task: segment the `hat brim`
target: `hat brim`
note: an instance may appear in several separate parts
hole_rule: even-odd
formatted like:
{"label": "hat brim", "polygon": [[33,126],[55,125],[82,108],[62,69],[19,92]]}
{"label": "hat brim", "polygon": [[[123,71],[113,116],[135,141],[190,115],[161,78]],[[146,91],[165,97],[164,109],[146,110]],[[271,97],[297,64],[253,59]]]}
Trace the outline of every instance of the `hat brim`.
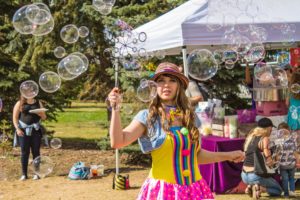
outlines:
{"label": "hat brim", "polygon": [[185,89],[187,89],[189,81],[187,77],[183,74],[176,72],[168,71],[164,71],[166,72],[160,72],[154,75],[154,76],[150,79],[154,81],[161,75],[172,75],[178,78],[183,84]]}

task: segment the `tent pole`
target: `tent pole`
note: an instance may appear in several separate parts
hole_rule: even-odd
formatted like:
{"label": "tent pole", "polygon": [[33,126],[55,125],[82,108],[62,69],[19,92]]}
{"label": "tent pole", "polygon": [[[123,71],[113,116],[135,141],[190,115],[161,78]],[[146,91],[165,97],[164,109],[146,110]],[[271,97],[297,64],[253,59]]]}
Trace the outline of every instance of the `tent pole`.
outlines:
{"label": "tent pole", "polygon": [[[119,87],[118,80],[119,65],[118,64],[118,58],[115,58],[114,62],[115,74],[114,73],[115,79],[115,87]],[[115,151],[116,156],[115,160],[116,158],[115,162],[116,160],[116,174],[119,174],[119,151],[117,148]]]}
{"label": "tent pole", "polygon": [[187,78],[188,77],[188,73],[187,60],[187,53],[186,46],[183,46],[182,49],[182,58],[183,60],[184,74]]}

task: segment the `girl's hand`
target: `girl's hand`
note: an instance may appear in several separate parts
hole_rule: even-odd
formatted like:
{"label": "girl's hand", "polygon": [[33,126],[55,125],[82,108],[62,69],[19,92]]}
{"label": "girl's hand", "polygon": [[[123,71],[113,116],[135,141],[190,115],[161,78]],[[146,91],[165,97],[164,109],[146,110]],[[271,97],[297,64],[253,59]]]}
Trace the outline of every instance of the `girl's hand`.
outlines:
{"label": "girl's hand", "polygon": [[122,101],[122,99],[119,88],[115,87],[115,89],[114,87],[110,93],[109,92],[108,99],[110,103],[110,106],[115,109],[115,110],[119,108]]}
{"label": "girl's hand", "polygon": [[228,152],[229,154],[229,158],[228,160],[236,163],[243,162],[245,158],[245,153],[239,150],[236,151]]}
{"label": "girl's hand", "polygon": [[22,137],[23,135],[24,137],[24,132],[20,129],[18,128],[16,131],[17,135]]}

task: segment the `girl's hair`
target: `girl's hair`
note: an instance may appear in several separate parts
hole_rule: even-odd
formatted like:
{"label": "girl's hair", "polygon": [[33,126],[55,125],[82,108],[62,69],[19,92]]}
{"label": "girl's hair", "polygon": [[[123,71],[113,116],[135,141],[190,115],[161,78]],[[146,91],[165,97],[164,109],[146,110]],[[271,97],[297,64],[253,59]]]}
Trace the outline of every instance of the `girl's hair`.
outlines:
{"label": "girl's hair", "polygon": [[23,110],[24,105],[27,101],[27,99],[21,95],[20,98],[20,112],[24,111]]}
{"label": "girl's hair", "polygon": [[[183,86],[177,77],[170,75],[164,75],[166,74],[162,75],[165,76],[173,78],[176,80],[178,87],[175,98],[175,104],[177,108],[181,110],[182,114],[182,122],[183,126],[187,128],[191,134],[193,143],[194,142],[198,142],[199,136],[199,130],[196,128],[194,123],[195,119],[195,114],[192,108],[187,96],[185,94],[185,90]],[[165,110],[162,105],[161,98],[157,95],[152,101],[149,106],[149,116],[148,114],[147,122],[148,126],[153,127],[155,122],[160,116],[162,127],[165,132],[169,131],[170,127],[170,119],[167,119],[166,115]],[[148,136],[151,137],[151,136],[148,132]]]}
{"label": "girl's hair", "polygon": [[[300,71],[298,70],[299,71],[294,71],[291,77],[291,81],[290,85],[298,83],[299,85],[300,83]],[[298,99],[296,100],[300,100],[300,93],[292,93],[293,98]]]}
{"label": "girl's hair", "polygon": [[254,137],[266,137],[270,136],[270,131],[266,128],[257,127],[253,129],[252,129],[249,133],[246,139],[244,146],[244,151],[246,151],[248,147],[248,146]]}

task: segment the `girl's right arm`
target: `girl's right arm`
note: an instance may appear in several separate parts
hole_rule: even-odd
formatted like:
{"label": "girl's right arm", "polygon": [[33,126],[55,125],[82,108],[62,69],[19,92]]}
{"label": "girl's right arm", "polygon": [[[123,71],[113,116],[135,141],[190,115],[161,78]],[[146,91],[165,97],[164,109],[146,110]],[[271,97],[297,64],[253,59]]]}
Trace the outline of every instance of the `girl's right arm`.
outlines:
{"label": "girl's right arm", "polygon": [[19,128],[18,124],[20,111],[20,101],[18,101],[15,105],[13,109],[13,124],[16,130],[17,134],[17,135],[22,136],[24,135],[23,131]]}
{"label": "girl's right arm", "polygon": [[111,147],[114,148],[121,148],[130,144],[137,140],[140,137],[145,133],[146,129],[144,125],[137,121],[132,121],[126,128],[122,130],[120,111],[115,106],[122,102],[120,102],[119,94],[119,90],[118,88],[114,88],[110,93],[108,97],[108,98],[113,109],[112,108],[112,113],[110,127],[110,133]]}

